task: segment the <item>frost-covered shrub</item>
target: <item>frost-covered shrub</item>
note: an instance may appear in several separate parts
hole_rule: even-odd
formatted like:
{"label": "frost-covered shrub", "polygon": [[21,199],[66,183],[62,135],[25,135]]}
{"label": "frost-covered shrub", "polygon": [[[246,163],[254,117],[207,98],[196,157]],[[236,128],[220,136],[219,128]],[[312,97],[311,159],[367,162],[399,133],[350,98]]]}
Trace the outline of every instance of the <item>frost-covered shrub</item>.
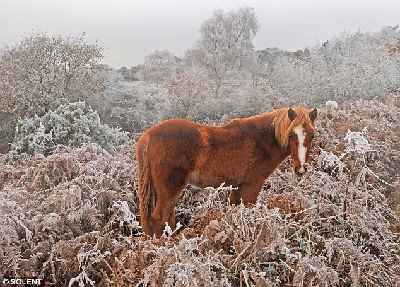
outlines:
{"label": "frost-covered shrub", "polygon": [[156,83],[160,83],[165,81],[171,77],[179,73],[180,65],[180,59],[172,53],[166,50],[159,51],[157,50],[151,54],[146,56],[143,64],[140,70],[141,77],[144,81]]}
{"label": "frost-covered shrub", "polygon": [[153,84],[143,85],[137,82],[126,82],[114,71],[111,70],[106,73],[109,80],[108,87],[105,94],[100,101],[96,99],[91,100],[91,106],[96,109],[103,121],[112,127],[120,127],[125,131],[132,133],[137,133],[142,132],[147,129],[165,119],[167,119],[170,112],[170,105],[166,89]]}
{"label": "frost-covered shrub", "polygon": [[100,123],[101,122],[97,112],[92,110],[85,102],[77,102],[59,106],[55,111],[50,111],[41,117],[35,115],[34,117],[19,120],[16,128],[14,141],[8,156],[8,160],[12,161],[28,155],[39,154],[47,155],[53,151],[59,146],[66,146],[79,147],[87,143],[97,143],[108,152],[114,154],[124,144],[128,141],[128,137],[127,133]]}

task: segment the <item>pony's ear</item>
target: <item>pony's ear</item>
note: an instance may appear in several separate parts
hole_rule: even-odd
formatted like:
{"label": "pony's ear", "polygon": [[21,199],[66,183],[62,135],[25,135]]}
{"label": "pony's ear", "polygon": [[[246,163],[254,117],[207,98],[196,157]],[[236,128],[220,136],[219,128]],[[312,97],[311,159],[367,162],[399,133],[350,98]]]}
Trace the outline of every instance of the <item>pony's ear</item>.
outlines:
{"label": "pony's ear", "polygon": [[291,121],[293,121],[297,116],[296,112],[291,108],[289,108],[288,112],[288,116]]}
{"label": "pony's ear", "polygon": [[313,123],[317,117],[317,110],[315,107],[309,114],[310,119]]}

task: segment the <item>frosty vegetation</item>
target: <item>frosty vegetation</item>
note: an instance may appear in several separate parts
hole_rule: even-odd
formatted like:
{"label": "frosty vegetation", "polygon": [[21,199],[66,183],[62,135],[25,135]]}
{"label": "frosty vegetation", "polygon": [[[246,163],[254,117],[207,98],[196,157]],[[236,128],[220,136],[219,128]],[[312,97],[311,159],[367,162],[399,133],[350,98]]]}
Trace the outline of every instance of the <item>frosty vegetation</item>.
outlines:
{"label": "frosty vegetation", "polygon": [[[76,38],[32,34],[14,46],[4,48],[0,61],[0,158],[0,283],[5,278],[40,278],[49,286],[386,286],[400,286],[400,94],[400,29],[391,26],[378,32],[348,32],[313,47],[293,52],[270,48],[255,52],[251,42],[259,29],[254,9],[243,7],[231,12],[217,11],[200,27],[200,38],[181,59],[167,50],[150,53],[142,65],[116,70],[99,63],[104,49],[97,44],[86,44],[83,34]],[[229,186],[199,190],[188,185],[176,209],[178,229],[165,228],[165,234],[160,240],[143,236],[139,224],[135,144],[142,131],[165,119],[184,118],[211,125],[218,125],[236,118],[267,112],[279,107],[300,104],[318,108],[320,113],[310,169],[301,179],[294,176],[289,160],[284,162],[266,182],[256,204],[250,207],[228,205]]]}
{"label": "frosty vegetation", "polygon": [[29,155],[41,154],[48,155],[60,146],[64,146],[79,147],[88,143],[96,143],[108,152],[114,154],[122,145],[127,143],[129,139],[127,133],[100,123],[100,119],[96,111],[94,111],[83,102],[77,102],[59,106],[55,111],[49,111],[41,117],[36,115],[32,118],[20,119],[17,123],[14,141],[11,146],[11,150],[7,155],[7,160],[11,162],[25,158]]}
{"label": "frosty vegetation", "polygon": [[59,105],[81,100],[86,100],[105,89],[104,76],[99,60],[103,58],[103,48],[96,43],[92,44],[85,43],[84,34],[77,37],[48,36],[42,33],[35,33],[29,36],[24,36],[21,42],[5,49],[2,54],[0,62],[0,151],[4,152],[6,149],[4,145],[12,141],[14,134],[14,129],[19,117],[32,117],[36,114],[40,117],[50,109],[55,110]]}
{"label": "frosty vegetation", "polygon": [[311,171],[299,180],[294,177],[289,162],[280,167],[266,183],[255,207],[231,206],[227,203],[229,187],[201,190],[187,189],[177,208],[178,219],[184,227],[179,231],[166,231],[166,235],[160,239],[150,239],[140,234],[136,179],[136,166],[133,144],[112,157],[97,145],[89,145],[79,148],[60,149],[48,156],[37,155],[21,166],[2,165],[0,170],[1,194],[1,260],[3,277],[38,277],[58,286],[106,286],[116,284],[120,286],[255,286],[279,286],[286,284],[332,286],[397,286],[400,272],[399,243],[399,218],[388,205],[390,188],[398,190],[400,159],[397,137],[400,126],[400,96],[392,95],[384,99],[354,102],[350,105],[341,105],[335,119],[329,120],[322,109],[317,128],[318,140]]}
{"label": "frosty vegetation", "polygon": [[[329,100],[335,100],[339,102],[355,100],[361,98],[381,97],[395,91],[398,87],[400,76],[398,72],[400,67],[399,52],[394,45],[400,34],[397,28],[389,27],[377,33],[358,32],[353,34],[345,33],[339,37],[327,41],[322,44],[297,53],[290,57],[281,57],[275,63],[272,75],[273,83],[276,93],[296,101],[304,101],[310,104],[317,103],[323,103]],[[396,52],[389,52],[390,46]]]}

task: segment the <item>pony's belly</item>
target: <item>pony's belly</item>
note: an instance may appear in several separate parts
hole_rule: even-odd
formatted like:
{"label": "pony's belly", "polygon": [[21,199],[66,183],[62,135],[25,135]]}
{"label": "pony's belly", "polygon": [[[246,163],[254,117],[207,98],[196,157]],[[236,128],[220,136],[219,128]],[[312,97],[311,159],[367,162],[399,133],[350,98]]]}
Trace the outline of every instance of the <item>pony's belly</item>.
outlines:
{"label": "pony's belly", "polygon": [[193,172],[191,175],[191,176],[189,180],[189,184],[190,184],[199,188],[204,188],[205,186],[204,187],[201,181],[200,182],[200,177],[198,172]]}
{"label": "pony's belly", "polygon": [[221,177],[217,175],[213,174],[211,174],[199,173],[198,171],[194,171],[191,175],[189,182],[192,185],[201,188],[212,187],[216,188],[220,186],[223,183],[228,186],[231,185],[235,187],[239,186],[239,183],[237,179],[232,179],[228,177]]}

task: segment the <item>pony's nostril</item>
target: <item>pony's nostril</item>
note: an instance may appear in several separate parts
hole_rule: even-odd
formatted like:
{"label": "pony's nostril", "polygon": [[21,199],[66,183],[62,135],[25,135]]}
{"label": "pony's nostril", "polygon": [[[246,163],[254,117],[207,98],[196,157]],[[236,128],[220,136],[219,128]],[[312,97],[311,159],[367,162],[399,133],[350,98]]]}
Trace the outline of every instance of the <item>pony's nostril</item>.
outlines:
{"label": "pony's nostril", "polygon": [[297,176],[301,176],[302,174],[301,169],[299,167],[295,167],[294,170],[294,171]]}
{"label": "pony's nostril", "polygon": [[294,169],[295,173],[299,176],[303,175],[307,170],[307,169],[304,165],[302,166],[299,168],[300,167],[295,167]]}

